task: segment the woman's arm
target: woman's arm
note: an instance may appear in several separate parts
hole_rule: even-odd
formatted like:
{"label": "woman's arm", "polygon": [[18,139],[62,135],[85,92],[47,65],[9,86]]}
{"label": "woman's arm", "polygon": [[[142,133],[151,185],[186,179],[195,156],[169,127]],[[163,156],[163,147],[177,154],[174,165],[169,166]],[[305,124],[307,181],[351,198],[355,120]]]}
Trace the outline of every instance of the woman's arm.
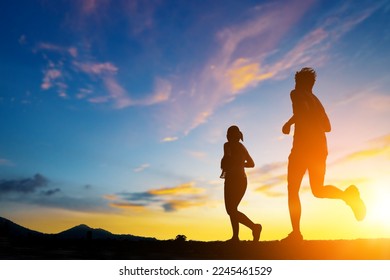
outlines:
{"label": "woman's arm", "polygon": [[223,157],[222,157],[220,166],[222,170],[226,170],[227,166],[227,156],[230,155],[228,144],[229,143],[225,143],[224,146],[224,152]]}
{"label": "woman's arm", "polygon": [[252,168],[256,165],[255,164],[252,158],[247,150],[243,144],[242,146],[245,154],[244,155],[244,167],[248,168]]}

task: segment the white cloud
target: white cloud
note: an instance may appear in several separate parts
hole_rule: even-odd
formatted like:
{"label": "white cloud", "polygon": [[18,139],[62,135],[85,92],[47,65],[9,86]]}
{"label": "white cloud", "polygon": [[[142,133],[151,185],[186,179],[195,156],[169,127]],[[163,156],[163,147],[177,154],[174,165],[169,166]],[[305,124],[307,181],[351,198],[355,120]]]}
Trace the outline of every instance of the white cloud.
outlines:
{"label": "white cloud", "polygon": [[162,139],[162,142],[171,142],[179,140],[178,139],[178,137],[166,137]]}
{"label": "white cloud", "polygon": [[150,167],[150,164],[146,163],[144,164],[143,164],[138,167],[134,169],[132,170],[137,173],[142,172],[146,169]]}
{"label": "white cloud", "polygon": [[101,96],[91,96],[88,100],[93,103],[105,103],[111,101],[114,103],[114,108],[121,109],[131,106],[148,106],[164,102],[169,100],[172,88],[171,84],[167,80],[160,78],[156,78],[154,91],[150,95],[143,99],[139,99],[135,100],[130,97],[130,95],[123,85],[120,84],[116,76],[119,70],[117,66],[110,62],[99,63],[87,62],[80,62],[76,61],[72,64],[79,70],[87,74],[101,79],[107,91],[107,95]]}

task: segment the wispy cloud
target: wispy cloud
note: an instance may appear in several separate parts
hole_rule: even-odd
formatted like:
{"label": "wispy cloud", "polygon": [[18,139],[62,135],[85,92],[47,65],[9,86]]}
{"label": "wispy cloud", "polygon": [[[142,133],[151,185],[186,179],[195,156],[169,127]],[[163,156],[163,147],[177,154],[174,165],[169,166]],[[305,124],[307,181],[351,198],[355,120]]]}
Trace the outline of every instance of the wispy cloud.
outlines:
{"label": "wispy cloud", "polygon": [[[272,52],[285,34],[306,11],[312,1],[307,1],[303,4],[299,1],[294,5],[275,4],[260,6],[246,22],[220,30],[217,34],[219,45],[206,63],[201,73],[197,77],[193,77],[189,80],[195,81],[185,90],[186,94],[176,96],[173,108],[169,107],[167,116],[181,122],[175,127],[186,135],[195,128],[204,123],[212,116],[215,110],[226,103],[234,100],[237,95],[256,85],[261,81],[272,78],[275,74],[273,69],[265,63],[268,54]],[[256,48],[247,46],[256,44]]]}
{"label": "wispy cloud", "polygon": [[148,193],[154,195],[160,196],[169,195],[175,195],[194,194],[198,194],[203,192],[205,190],[195,187],[193,182],[189,182],[189,183],[182,184],[178,186],[165,188],[155,189],[149,191]]}
{"label": "wispy cloud", "polygon": [[[247,175],[248,175],[250,187],[254,189],[255,192],[258,192],[269,197],[275,197],[275,198],[287,195],[287,162],[276,162],[274,163],[268,164],[252,169],[248,170]],[[367,144],[366,148],[353,152],[329,164],[331,166],[345,163],[375,159],[382,157],[386,159],[390,160],[390,134],[370,140]],[[357,178],[340,180],[334,177],[332,184],[335,184],[339,186],[349,185],[352,180],[355,184],[367,184],[367,178]],[[310,191],[310,187],[306,186],[302,186],[302,191]]]}
{"label": "wispy cloud", "polygon": [[171,83],[167,80],[160,78],[156,78],[154,92],[148,97],[143,100],[138,100],[140,101],[135,102],[136,104],[148,106],[146,105],[152,105],[168,101],[171,95],[172,87]]}
{"label": "wispy cloud", "polygon": [[147,206],[144,204],[139,203],[121,202],[113,202],[109,204],[110,207],[129,210],[136,212],[143,212],[148,210]]}
{"label": "wispy cloud", "polygon": [[[63,56],[57,60],[51,59],[45,54],[44,56],[47,61],[47,68],[44,72],[41,85],[41,89],[45,90],[56,89],[59,96],[65,98],[74,98],[78,100],[86,100],[91,103],[112,103],[114,109],[123,109],[132,106],[150,106],[168,101],[171,96],[172,86],[168,80],[160,77],[155,78],[153,91],[144,97],[139,99],[133,99],[131,95],[124,85],[119,82],[118,75],[120,70],[118,66],[109,61],[101,62],[95,61],[87,55],[79,55],[79,50],[75,47],[65,47],[58,45],[47,43],[39,43],[34,51],[58,53]],[[70,96],[67,92],[70,82],[79,79],[80,72],[84,74],[88,77],[85,87],[80,87],[74,96]],[[103,90],[97,88],[99,84],[103,87]],[[91,84],[96,85],[91,89]]]}
{"label": "wispy cloud", "polygon": [[[287,195],[286,185],[287,187],[287,162],[278,162],[274,163],[268,164],[247,171],[250,186],[254,189],[255,192],[258,192],[269,197],[279,197]],[[390,134],[370,140],[367,144],[366,148],[348,154],[327,165],[331,166],[341,164],[372,159],[376,159],[381,157],[390,160]],[[342,186],[350,184],[350,180],[357,184],[358,183],[366,183],[366,178],[353,178],[353,180],[346,179],[340,180],[335,179],[333,183]],[[310,191],[310,187],[303,187],[302,191]]]}
{"label": "wispy cloud", "polygon": [[116,66],[109,62],[99,63],[86,62],[82,62],[74,61],[74,65],[78,68],[84,72],[88,74],[98,75],[107,74],[116,74],[118,70]]}
{"label": "wispy cloud", "polygon": [[260,81],[272,78],[272,76],[275,74],[271,72],[265,73],[261,71],[259,63],[252,63],[248,60],[243,58],[239,58],[234,62],[231,67],[228,71],[228,76],[230,81],[231,87],[231,92],[235,94],[239,92],[248,88],[248,87],[257,85]]}
{"label": "wispy cloud", "polygon": [[208,204],[207,196],[203,188],[196,187],[194,182],[189,182],[177,186],[164,188],[152,189],[145,192],[126,192],[115,194],[119,199],[111,199],[110,205],[114,207],[120,208],[141,210],[142,209],[161,209],[166,212],[170,212],[185,208],[206,205]]}
{"label": "wispy cloud", "polygon": [[[56,91],[58,96],[62,98],[67,98],[69,97],[67,92],[68,88],[64,67],[66,67],[64,61],[66,61],[67,57],[72,57],[72,59],[76,58],[78,54],[77,48],[73,47],[65,47],[58,45],[47,43],[39,43],[33,50],[33,52],[42,52],[45,54],[43,56],[47,63],[46,69],[43,70],[43,76],[41,84],[41,89],[47,91],[52,89]],[[44,53],[46,52],[54,53],[62,56],[54,60],[50,59],[48,55]]]}
{"label": "wispy cloud", "polygon": [[51,196],[62,191],[61,190],[60,188],[54,188],[56,189],[45,190],[47,191],[43,191],[40,193],[46,196]]}
{"label": "wispy cloud", "polygon": [[178,137],[166,137],[161,140],[163,142],[173,142],[178,140]]}
{"label": "wispy cloud", "polygon": [[81,197],[79,196],[71,196],[63,193],[59,190],[55,189],[53,190],[42,193],[38,196],[34,196],[28,200],[24,200],[21,202],[52,208],[59,209],[63,209],[71,211],[82,212],[97,212],[106,213],[114,210],[108,205],[106,200],[100,197],[96,196]]}
{"label": "wispy cloud", "polygon": [[[169,82],[165,80],[158,78],[156,79],[155,90],[149,95],[145,98],[135,100],[130,98],[128,93],[118,82],[114,77],[110,76],[106,77],[103,77],[104,84],[106,87],[108,95],[99,98],[103,102],[110,100],[114,100],[115,104],[115,108],[122,109],[131,106],[148,106],[153,105],[164,102],[169,100],[169,98],[171,91],[171,87]],[[93,102],[97,100],[92,98],[89,101]]]}
{"label": "wispy cloud", "polygon": [[32,193],[36,191],[36,190],[47,186],[49,182],[47,178],[40,174],[36,174],[31,178],[26,178],[15,180],[0,180],[0,196],[5,194],[20,193]]}
{"label": "wispy cloud", "polygon": [[269,197],[277,198],[279,197],[283,197],[287,195],[287,191],[282,192],[280,191],[275,191],[274,189],[282,183],[286,184],[286,181],[284,177],[283,176],[283,180],[275,180],[274,182],[267,184],[263,185],[255,190],[257,192],[259,192]]}
{"label": "wispy cloud", "polygon": [[115,108],[120,109],[130,106],[135,104],[129,96],[127,92],[118,82],[114,77],[108,76],[110,77],[103,77],[104,84],[107,90],[108,95],[105,96],[107,101],[108,100],[113,100],[115,105],[114,104]]}
{"label": "wispy cloud", "polygon": [[103,197],[104,199],[112,201],[115,200],[119,199],[120,198],[116,195],[112,194],[105,194],[107,195],[103,195]]}
{"label": "wispy cloud", "polygon": [[66,47],[58,45],[45,42],[42,42],[37,45],[34,51],[42,51],[46,50],[47,51],[71,55],[73,57],[77,57],[78,53],[78,49],[77,48],[72,46],[70,47]]}
{"label": "wispy cloud", "polygon": [[206,203],[205,201],[187,200],[172,200],[163,204],[162,206],[166,213],[167,212],[173,212],[177,211],[181,209],[187,208],[194,207],[204,206]]}
{"label": "wispy cloud", "polygon": [[119,70],[117,66],[110,62],[93,62],[89,61],[87,62],[73,61],[73,65],[79,70],[88,75],[93,79],[101,80],[106,90],[105,93],[98,95],[93,95],[89,94],[88,101],[92,103],[106,103],[113,100],[115,108],[124,108],[133,104],[133,102],[129,96],[127,92],[118,82],[116,77],[115,77]]}
{"label": "wispy cloud", "polygon": [[146,164],[143,164],[138,167],[134,169],[132,170],[137,173],[142,172],[146,169],[150,167],[150,164],[144,163]]}
{"label": "wispy cloud", "polygon": [[205,159],[207,157],[207,153],[199,151],[188,151],[188,154],[192,157],[198,159]]}
{"label": "wispy cloud", "polygon": [[[331,50],[335,43],[345,34],[374,13],[381,5],[373,6],[362,11],[354,9],[348,5],[333,11],[324,19],[320,19],[307,33],[302,35],[297,41],[291,41],[287,46],[283,40],[287,32],[296,28],[299,21],[310,9],[314,1],[291,1],[288,6],[285,2],[259,5],[246,22],[220,30],[217,35],[219,46],[215,52],[205,64],[202,72],[196,77],[191,77],[190,81],[196,81],[189,85],[184,94],[175,95],[174,101],[167,109],[167,117],[170,124],[176,121],[176,126],[172,125],[172,129],[187,134],[195,128],[208,121],[217,109],[225,104],[234,100],[238,94],[244,93],[257,86],[264,81],[282,79],[304,66],[318,67],[326,63]],[[332,24],[336,20],[338,24]],[[343,9],[343,14],[339,11]]]}
{"label": "wispy cloud", "polygon": [[42,82],[41,87],[43,90],[47,90],[51,88],[55,84],[56,80],[60,78],[62,75],[61,71],[58,69],[47,69],[44,73],[43,81]]}
{"label": "wispy cloud", "polygon": [[28,205],[35,205],[58,209],[64,209],[72,211],[91,212],[105,212],[113,210],[109,207],[107,203],[107,198],[103,198],[97,195],[91,194],[88,196],[73,196],[66,193],[63,189],[59,187],[45,176],[38,173],[31,177],[16,179],[0,180],[0,202],[14,203]]}
{"label": "wispy cloud", "polygon": [[[350,4],[335,8],[324,18],[319,18],[305,34],[300,31],[301,20],[310,10],[315,1],[311,0],[292,0],[260,4],[247,11],[245,20],[234,25],[221,27],[211,39],[215,42],[214,49],[206,60],[198,62],[192,72],[174,73],[167,71],[154,75],[154,86],[150,93],[135,99],[130,85],[126,81],[126,66],[109,60],[95,59],[92,53],[94,46],[89,42],[82,47],[62,46],[46,42],[37,45],[34,51],[62,53],[61,60],[54,63],[56,67],[47,67],[41,85],[42,89],[48,90],[57,87],[58,95],[66,98],[111,105],[115,109],[122,109],[134,106],[149,106],[161,104],[161,120],[168,129],[167,135],[185,135],[197,127],[207,122],[218,108],[256,87],[266,80],[283,79],[301,67],[309,65],[315,67],[325,64],[333,46],[342,36],[372,15],[383,3],[368,6],[358,9]],[[121,13],[130,15],[125,29],[131,30],[127,36],[136,41],[144,31],[156,28],[155,14],[162,2],[152,1],[115,1],[115,7],[120,7]],[[77,15],[69,17],[83,25],[81,30],[97,29],[96,37],[103,36],[99,29],[104,25],[95,23],[109,21],[107,14],[113,11],[113,1],[103,1],[89,0],[74,3]],[[66,87],[78,79],[80,73],[88,76],[75,92],[74,96],[70,95]],[[300,34],[297,40],[292,40],[288,35],[290,31]],[[82,89],[89,89],[88,93],[81,92]],[[167,142],[175,138],[167,137]]]}
{"label": "wispy cloud", "polygon": [[335,164],[352,161],[371,159],[372,158],[383,156],[389,159],[390,159],[390,134],[371,140],[368,144],[368,147],[364,149],[357,151],[354,152],[347,155],[333,163],[334,164]]}
{"label": "wispy cloud", "polygon": [[287,162],[276,162],[274,163],[266,164],[262,166],[249,170],[248,174],[250,186],[253,187],[255,192],[258,192],[269,197],[279,197],[284,196],[288,193],[285,191],[278,191],[277,188],[281,187],[285,187],[287,183],[287,174],[286,176],[287,168]]}

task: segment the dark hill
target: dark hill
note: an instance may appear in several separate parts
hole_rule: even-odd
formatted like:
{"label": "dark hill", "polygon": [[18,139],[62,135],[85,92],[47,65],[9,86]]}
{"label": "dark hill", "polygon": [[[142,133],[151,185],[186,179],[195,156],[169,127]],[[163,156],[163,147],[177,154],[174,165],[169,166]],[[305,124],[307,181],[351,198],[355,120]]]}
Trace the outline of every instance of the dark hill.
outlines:
{"label": "dark hill", "polygon": [[57,234],[46,234],[33,231],[18,225],[4,218],[0,218],[0,259],[10,260],[15,259],[43,259],[47,260],[64,259],[78,260],[85,259],[94,260],[111,259],[139,259],[148,260],[177,259],[188,260],[193,259],[202,260],[299,260],[390,260],[390,239],[325,240],[305,240],[298,244],[286,244],[280,241],[263,241],[255,243],[247,241],[242,241],[234,244],[221,241],[202,242],[198,241],[172,240],[160,240],[130,235],[117,235],[102,229],[93,229],[86,225],[80,225]]}
{"label": "dark hill", "polygon": [[93,229],[86,225],[82,224],[80,225],[79,225],[64,231],[57,234],[57,237],[63,239],[115,239],[116,237],[115,235],[105,230],[101,229]]}
{"label": "dark hill", "polygon": [[44,234],[37,231],[31,230],[27,228],[21,226],[9,220],[2,217],[0,217],[0,237],[6,237],[21,238],[42,237],[44,236]]}
{"label": "dark hill", "polygon": [[87,239],[98,240],[115,240],[144,241],[154,241],[157,239],[146,237],[136,236],[128,234],[114,234],[106,230],[98,228],[96,229],[90,227],[84,224],[79,225],[59,233],[55,234],[49,234],[43,233],[26,228],[15,223],[7,219],[0,217],[0,237],[10,239],[10,240],[15,239],[43,238],[59,239],[63,240],[67,239],[76,240],[83,240]]}

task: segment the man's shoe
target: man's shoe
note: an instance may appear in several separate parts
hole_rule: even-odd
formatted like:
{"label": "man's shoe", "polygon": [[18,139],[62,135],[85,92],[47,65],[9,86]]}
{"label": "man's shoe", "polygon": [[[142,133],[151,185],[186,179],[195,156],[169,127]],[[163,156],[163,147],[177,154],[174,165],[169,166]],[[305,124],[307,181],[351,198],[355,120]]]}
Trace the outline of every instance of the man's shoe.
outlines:
{"label": "man's shoe", "polygon": [[344,200],[345,200],[346,204],[350,206],[355,216],[355,217],[358,221],[362,221],[365,218],[366,214],[366,207],[363,201],[360,197],[360,195],[359,191],[356,186],[352,185],[351,184],[344,192],[346,196]]}
{"label": "man's shoe", "polygon": [[287,237],[281,240],[282,242],[287,243],[298,243],[303,241],[303,237],[301,233],[300,232],[292,231]]}

